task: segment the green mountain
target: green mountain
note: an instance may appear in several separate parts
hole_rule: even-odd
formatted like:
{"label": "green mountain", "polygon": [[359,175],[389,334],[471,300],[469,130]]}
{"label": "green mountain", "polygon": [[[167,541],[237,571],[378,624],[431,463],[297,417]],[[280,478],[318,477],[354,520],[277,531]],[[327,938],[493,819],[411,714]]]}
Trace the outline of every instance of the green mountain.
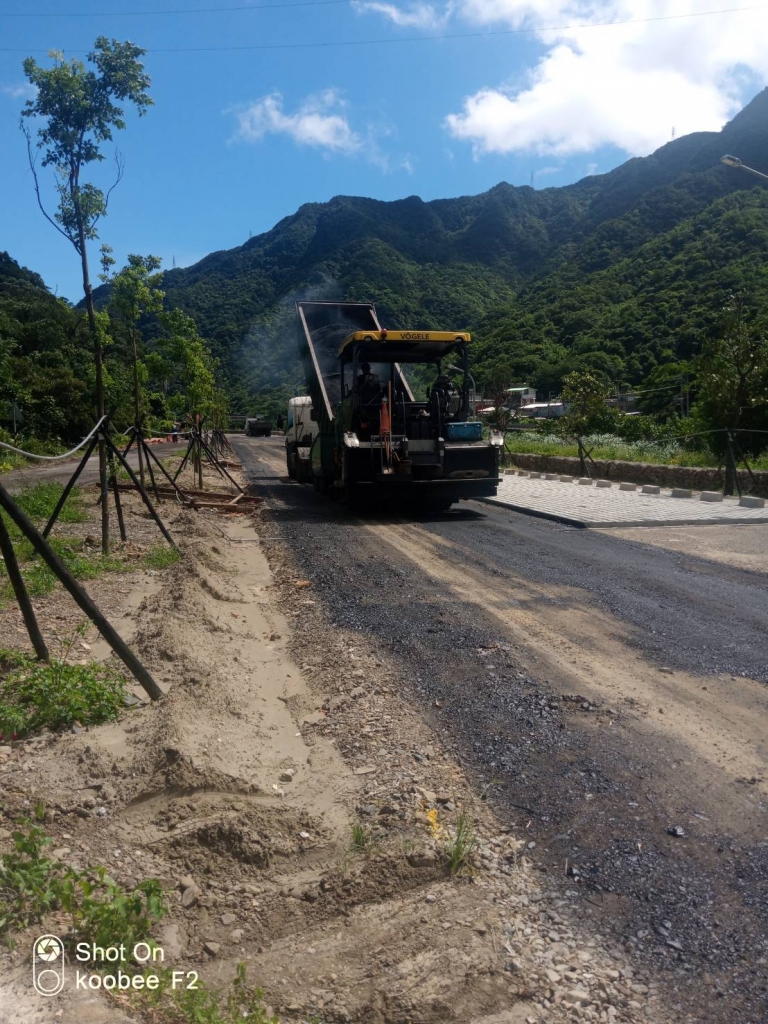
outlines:
{"label": "green mountain", "polygon": [[746,287],[755,303],[765,299],[764,253],[768,240],[768,194],[756,179],[719,163],[723,153],[735,153],[749,166],[768,168],[768,93],[765,89],[720,132],[694,134],[670,142],[649,157],[632,159],[607,174],[588,177],[570,186],[540,190],[501,183],[482,195],[424,202],[415,196],[391,203],[341,195],[324,204],[307,204],[269,231],[232,250],[213,253],[193,266],[165,273],[167,301],[193,314],[203,335],[210,339],[229,383],[234,408],[264,404],[299,381],[292,300],[306,296],[374,300],[383,323],[390,327],[469,328],[477,333],[476,363],[481,377],[490,375],[501,358],[521,377],[533,378],[542,389],[557,389],[564,371],[584,363],[604,369],[617,383],[636,384],[666,364],[691,357],[713,323],[729,291]]}
{"label": "green mountain", "polygon": [[[268,410],[302,385],[293,300],[302,297],[374,300],[384,325],[395,327],[470,329],[475,334],[474,368],[481,383],[527,379],[543,391],[558,392],[563,375],[579,365],[599,368],[619,386],[661,381],[680,373],[711,331],[730,292],[744,289],[754,307],[765,307],[768,294],[765,266],[768,247],[768,192],[755,178],[719,163],[724,152],[738,155],[748,166],[768,169],[768,93],[766,89],[718,133],[698,133],[672,141],[650,156],[631,160],[607,174],[588,177],[570,186],[537,190],[502,183],[480,195],[425,202],[414,196],[393,203],[343,195],[323,204],[307,204],[269,231],[232,250],[213,253],[192,267],[165,272],[166,305],[190,312],[218,358],[234,411]],[[24,430],[42,435],[77,436],[93,421],[91,350],[78,312],[50,293],[40,278],[0,252],[0,427],[15,400],[24,412]],[[116,347],[106,362],[112,376],[125,376]]]}
{"label": "green mountain", "polygon": [[23,414],[21,429],[26,433],[41,436],[75,436],[92,425],[93,417],[90,408],[91,355],[88,340],[77,330],[80,319],[70,304],[52,295],[38,275],[22,267],[5,252],[0,252],[0,427],[9,425],[12,405],[15,401]]}

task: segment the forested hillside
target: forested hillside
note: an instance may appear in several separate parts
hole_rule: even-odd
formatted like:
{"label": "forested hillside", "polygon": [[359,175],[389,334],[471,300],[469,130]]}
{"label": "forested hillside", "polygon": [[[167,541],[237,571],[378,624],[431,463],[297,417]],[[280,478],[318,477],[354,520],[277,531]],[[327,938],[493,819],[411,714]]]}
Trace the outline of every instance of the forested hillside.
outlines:
{"label": "forested hillside", "polygon": [[92,374],[92,356],[86,339],[78,330],[79,317],[68,303],[53,296],[38,275],[21,267],[6,252],[0,252],[0,426],[10,423],[12,403],[16,403],[23,417],[21,425],[26,433],[42,437],[69,435],[85,428],[93,422],[93,413],[88,401],[89,381]]}
{"label": "forested hillside", "polygon": [[766,190],[754,178],[719,163],[724,152],[736,153],[748,165],[768,168],[768,91],[762,93],[719,133],[698,133],[672,141],[648,158],[632,159],[608,174],[586,178],[572,186],[539,190],[502,184],[481,195],[423,203],[417,196],[391,203],[341,196],[325,204],[310,204],[237,249],[211,254],[193,267],[167,272],[163,283],[169,300],[191,313],[219,356],[236,407],[266,401],[301,381],[296,359],[293,299],[305,295],[374,300],[383,322],[390,326],[468,328],[477,332],[480,377],[503,358],[518,376],[532,378],[544,390],[556,391],[567,370],[586,364],[605,371],[616,385],[636,385],[667,364],[692,356],[714,323],[730,289],[745,288],[754,304],[766,297],[762,267],[768,238]]}
{"label": "forested hillside", "polygon": [[[731,291],[744,290],[748,308],[763,309],[768,295],[765,264],[768,241],[768,192],[758,180],[719,162],[723,153],[735,153],[748,165],[768,170],[768,89],[718,133],[700,133],[674,140],[647,158],[632,159],[608,174],[589,177],[568,187],[537,190],[502,183],[480,195],[425,202],[415,196],[395,202],[340,196],[325,204],[307,204],[267,232],[234,249],[214,253],[189,268],[166,271],[162,281],[166,309],[179,308],[192,316],[216,358],[232,411],[269,409],[302,386],[293,301],[304,296],[375,301],[382,322],[391,327],[470,329],[476,334],[475,365],[481,383],[500,378],[532,381],[542,392],[557,393],[565,374],[579,366],[599,369],[616,387],[635,386],[685,369],[712,330]],[[40,279],[5,255],[0,257],[0,405],[15,399],[23,409],[27,427],[37,433],[71,435],[92,420],[89,345],[78,329],[76,312],[49,293]],[[96,297],[104,309],[110,292],[102,287]],[[146,322],[148,338],[157,336],[156,325]]]}
{"label": "forested hillside", "polygon": [[688,219],[637,247],[630,255],[610,258],[606,269],[593,269],[592,243],[575,258],[536,284],[524,290],[507,310],[493,314],[474,326],[479,343],[474,356],[481,374],[503,360],[512,367],[512,376],[527,379],[544,392],[556,393],[565,373],[584,365],[601,370],[620,387],[654,379],[665,368],[696,357],[732,292],[745,291],[751,308],[768,308],[768,191],[757,187],[719,199]]}

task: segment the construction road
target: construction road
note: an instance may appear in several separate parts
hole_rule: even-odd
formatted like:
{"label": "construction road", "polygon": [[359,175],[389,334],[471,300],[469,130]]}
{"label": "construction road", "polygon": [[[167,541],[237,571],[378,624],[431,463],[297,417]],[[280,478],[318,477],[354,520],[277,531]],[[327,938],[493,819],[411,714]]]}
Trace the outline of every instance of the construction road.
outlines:
{"label": "construction road", "polygon": [[[59,461],[37,461],[25,468],[8,472],[2,475],[2,483],[12,493],[28,485],[50,481],[66,483],[74,472],[82,455],[82,451],[70,459]],[[179,443],[165,442],[152,445],[152,450],[159,460],[175,453],[184,454],[187,444],[181,440]],[[98,455],[94,454],[88,460],[77,482],[83,485],[97,482],[99,475]],[[132,469],[138,470],[138,454],[134,447],[128,453],[128,462]]]}
{"label": "construction road", "polygon": [[760,525],[584,531],[486,504],[464,502],[443,516],[359,516],[285,477],[282,438],[233,440],[253,491],[265,495],[272,511],[265,536],[285,540],[330,624],[360,633],[360,643],[375,646],[397,664],[405,697],[415,700],[513,832],[522,836],[551,884],[577,889],[594,928],[656,972],[666,985],[671,1008],[687,1019],[758,1024],[768,1017],[768,527]]}

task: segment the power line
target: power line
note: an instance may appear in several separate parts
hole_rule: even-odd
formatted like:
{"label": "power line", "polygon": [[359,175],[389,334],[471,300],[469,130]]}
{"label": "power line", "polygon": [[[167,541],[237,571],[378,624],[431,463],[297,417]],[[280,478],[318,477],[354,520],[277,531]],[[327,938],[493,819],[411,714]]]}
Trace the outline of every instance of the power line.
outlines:
{"label": "power line", "polygon": [[[555,32],[583,29],[620,27],[629,25],[662,22],[753,11],[768,11],[765,5],[750,6],[684,14],[660,16],[641,19],[629,19],[621,21],[581,23],[566,25],[493,30],[485,32],[457,33],[403,37],[386,37],[358,40],[341,40],[301,43],[294,42],[286,43],[201,47],[189,47],[147,48],[147,53],[175,53],[257,51],[345,47],[432,41],[445,41]],[[341,2],[359,3],[361,0],[307,0],[303,3],[281,4],[275,6],[309,6],[320,3]],[[51,49],[0,47],[0,52],[21,53],[49,53]],[[67,49],[69,53],[87,53],[91,51],[82,49]]]}
{"label": "power line", "polygon": [[198,8],[154,10],[139,10],[100,12],[72,12],[68,13],[56,12],[48,12],[32,13],[28,11],[20,12],[0,12],[0,17],[19,18],[90,18],[123,17],[163,15],[179,15],[244,12],[271,9],[337,5],[359,2],[359,0],[294,0],[286,3],[265,3],[261,4]]}

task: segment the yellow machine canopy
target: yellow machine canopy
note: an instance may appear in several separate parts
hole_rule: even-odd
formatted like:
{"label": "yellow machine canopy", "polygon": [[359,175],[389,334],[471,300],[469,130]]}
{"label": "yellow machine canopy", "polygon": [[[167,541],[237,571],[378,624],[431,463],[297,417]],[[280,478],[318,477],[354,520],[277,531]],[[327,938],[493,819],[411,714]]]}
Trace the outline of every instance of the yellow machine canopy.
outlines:
{"label": "yellow machine canopy", "polygon": [[471,340],[471,334],[464,332],[413,331],[358,331],[348,336],[341,345],[338,355],[342,362],[351,362],[356,348],[358,361],[378,362],[429,363],[436,362],[453,353]]}

